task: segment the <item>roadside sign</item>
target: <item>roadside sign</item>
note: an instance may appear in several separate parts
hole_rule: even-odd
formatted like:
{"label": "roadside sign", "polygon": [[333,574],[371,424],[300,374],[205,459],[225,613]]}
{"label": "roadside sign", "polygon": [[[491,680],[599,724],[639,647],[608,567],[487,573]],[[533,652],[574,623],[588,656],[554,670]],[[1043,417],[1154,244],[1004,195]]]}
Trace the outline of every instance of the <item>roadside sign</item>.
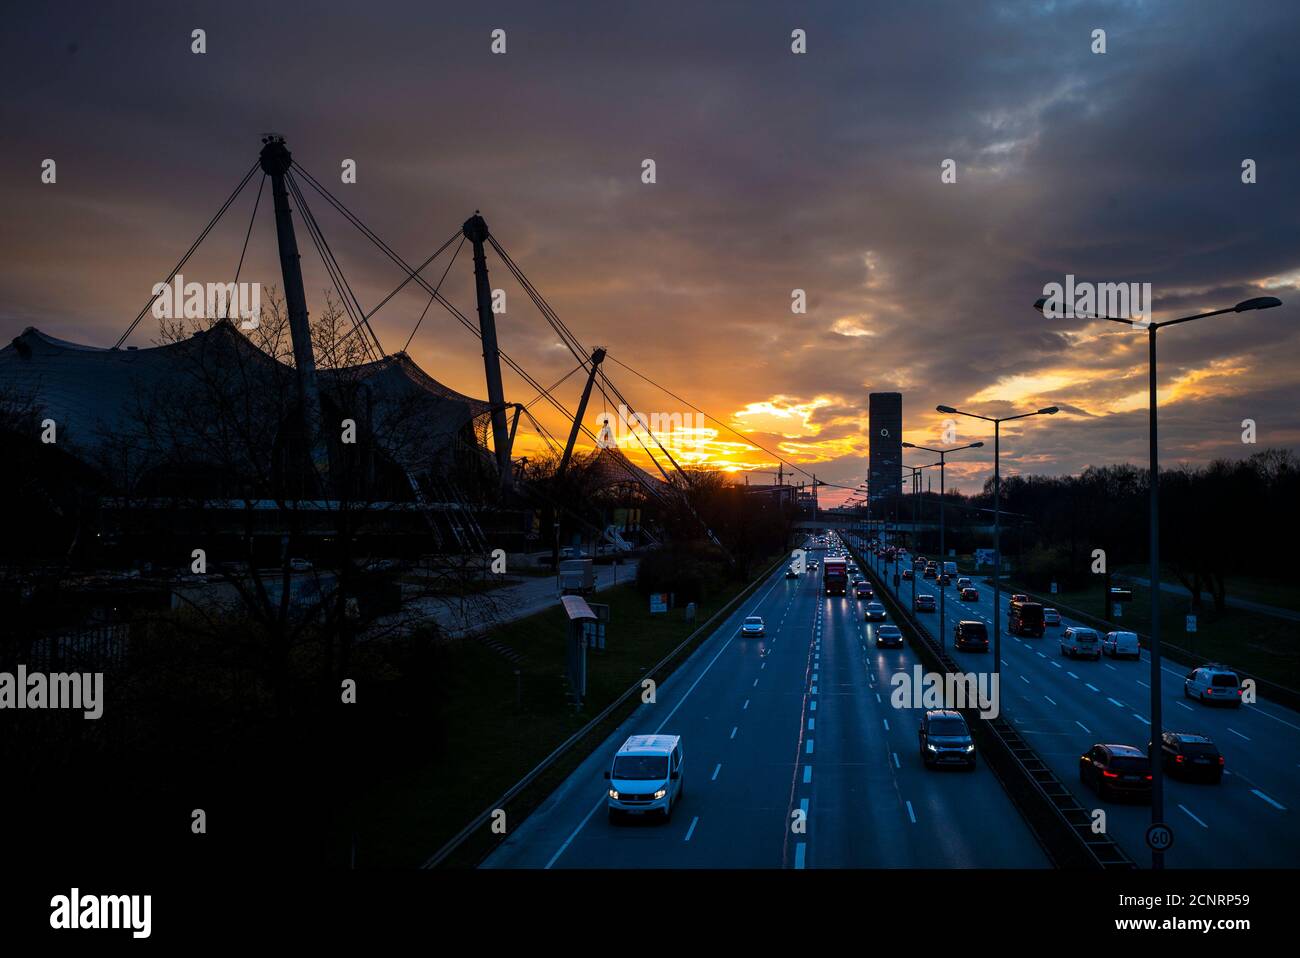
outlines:
{"label": "roadside sign", "polygon": [[1186,618],[1186,631],[1189,633],[1193,633],[1197,631],[1197,617],[1194,615],[1188,615]]}
{"label": "roadside sign", "polygon": [[1050,588],[1051,594],[1057,594],[1058,590],[1058,586],[1056,582],[1052,582]]}
{"label": "roadside sign", "polygon": [[1164,852],[1170,849],[1174,842],[1174,836],[1171,827],[1164,823],[1153,823],[1146,831],[1146,844],[1154,851]]}
{"label": "roadside sign", "polygon": [[666,613],[668,610],[668,593],[656,593],[650,595],[650,613]]}
{"label": "roadside sign", "polygon": [[1116,601],[1112,606],[1112,613],[1114,618],[1122,618],[1122,604]]}

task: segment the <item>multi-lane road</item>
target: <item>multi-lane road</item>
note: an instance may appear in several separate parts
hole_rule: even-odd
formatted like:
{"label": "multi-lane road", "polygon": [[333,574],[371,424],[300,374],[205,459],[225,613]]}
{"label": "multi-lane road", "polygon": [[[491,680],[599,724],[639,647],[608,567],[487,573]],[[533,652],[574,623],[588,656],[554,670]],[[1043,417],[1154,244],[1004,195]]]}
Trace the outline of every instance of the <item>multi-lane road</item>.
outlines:
{"label": "multi-lane road", "polygon": [[[1165,857],[1166,867],[1226,868],[1247,867],[1292,867],[1300,858],[1300,831],[1295,816],[1300,810],[1300,713],[1264,700],[1235,709],[1207,706],[1183,696],[1183,679],[1190,669],[1167,659],[1162,664],[1162,708],[1166,730],[1199,733],[1211,736],[1225,757],[1225,776],[1219,785],[1190,783],[1165,776],[1165,819],[1174,830],[1175,844]],[[1105,809],[1109,834],[1139,862],[1148,861],[1144,838],[1151,806],[1104,801],[1078,780],[1078,757],[1095,743],[1121,743],[1145,748],[1150,738],[1150,659],[1144,650],[1140,660],[1073,660],[1060,655],[1059,635],[1068,625],[1083,625],[1064,617],[1060,627],[1048,626],[1043,639],[1021,638],[1005,633],[1009,597],[1002,593],[1001,702],[1002,711],[1087,809]],[[959,618],[985,622],[992,637],[993,596],[990,584],[980,580],[978,602],[961,602],[954,586],[946,588],[945,648],[968,671],[990,671],[993,653],[958,652],[952,648],[952,630]],[[939,595],[936,582],[918,579],[915,591]],[[934,633],[938,631],[938,611],[918,614]],[[912,584],[904,580],[897,591],[905,605],[911,601]],[[894,565],[876,569],[881,581],[892,582]],[[863,539],[854,537],[853,545],[868,556]]]}
{"label": "multi-lane road", "polygon": [[[923,769],[918,758],[918,712],[891,707],[889,677],[918,663],[911,649],[876,649],[873,624],[865,623],[856,598],[823,596],[818,571],[787,580],[782,567],[731,614],[657,691],[655,703],[644,704],[523,822],[515,826],[485,863],[487,867],[560,868],[679,867],[742,868],[927,867],[1048,867],[1047,857],[991,772],[980,762],[974,772]],[[685,753],[684,793],[669,823],[612,824],[606,819],[604,774],[616,749],[630,734],[659,733],[681,735]],[[763,638],[741,638],[740,623],[746,615],[762,615],[768,628]]]}

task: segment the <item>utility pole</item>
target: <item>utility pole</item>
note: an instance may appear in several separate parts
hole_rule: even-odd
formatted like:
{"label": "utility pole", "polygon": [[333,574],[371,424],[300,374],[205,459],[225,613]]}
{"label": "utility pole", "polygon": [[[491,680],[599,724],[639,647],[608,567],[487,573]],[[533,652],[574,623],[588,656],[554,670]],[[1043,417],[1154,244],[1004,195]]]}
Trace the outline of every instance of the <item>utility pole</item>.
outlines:
{"label": "utility pole", "polygon": [[483,352],[488,399],[490,404],[494,446],[502,488],[508,488],[511,482],[511,451],[507,427],[499,351],[484,249],[484,245],[490,234],[485,220],[477,212],[463,224],[462,233],[472,243],[477,307]]}

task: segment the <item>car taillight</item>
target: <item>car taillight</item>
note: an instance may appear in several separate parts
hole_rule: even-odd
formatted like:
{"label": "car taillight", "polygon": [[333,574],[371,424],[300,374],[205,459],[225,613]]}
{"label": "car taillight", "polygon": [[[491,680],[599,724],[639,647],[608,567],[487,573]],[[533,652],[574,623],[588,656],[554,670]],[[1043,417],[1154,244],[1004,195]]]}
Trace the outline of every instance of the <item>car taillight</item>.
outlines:
{"label": "car taillight", "polygon": [[1243,694],[1244,690],[1239,688],[1236,693],[1240,696]]}
{"label": "car taillight", "polygon": [[1118,778],[1118,773],[1103,769],[1102,772],[1103,776],[1107,778]]}
{"label": "car taillight", "polygon": [[1222,767],[1225,763],[1224,757],[1221,754],[1218,759],[1218,764]]}
{"label": "car taillight", "polygon": [[1181,764],[1185,760],[1183,755],[1177,755],[1175,759],[1176,763]]}
{"label": "car taillight", "polygon": [[1147,774],[1144,778],[1148,781],[1152,781],[1153,779],[1153,775],[1151,774]]}

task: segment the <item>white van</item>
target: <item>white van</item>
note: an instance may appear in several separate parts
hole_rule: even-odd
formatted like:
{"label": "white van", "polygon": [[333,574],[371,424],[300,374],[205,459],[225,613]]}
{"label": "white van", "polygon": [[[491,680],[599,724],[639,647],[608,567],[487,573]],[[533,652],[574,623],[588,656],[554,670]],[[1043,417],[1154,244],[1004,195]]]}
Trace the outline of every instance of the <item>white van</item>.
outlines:
{"label": "white van", "polygon": [[1102,641],[1102,648],[1103,652],[1113,658],[1126,657],[1140,659],[1140,646],[1138,636],[1132,631],[1113,631],[1106,634]]}
{"label": "white van", "polygon": [[673,735],[635,735],[630,737],[616,753],[611,768],[604,773],[608,781],[607,804],[609,820],[614,822],[624,815],[660,814],[665,822],[670,820],[674,806],[683,794],[683,751],[680,737]]}
{"label": "white van", "polygon": [[952,576],[957,575],[958,569],[957,563],[954,561],[945,561],[943,564],[943,573]]}

